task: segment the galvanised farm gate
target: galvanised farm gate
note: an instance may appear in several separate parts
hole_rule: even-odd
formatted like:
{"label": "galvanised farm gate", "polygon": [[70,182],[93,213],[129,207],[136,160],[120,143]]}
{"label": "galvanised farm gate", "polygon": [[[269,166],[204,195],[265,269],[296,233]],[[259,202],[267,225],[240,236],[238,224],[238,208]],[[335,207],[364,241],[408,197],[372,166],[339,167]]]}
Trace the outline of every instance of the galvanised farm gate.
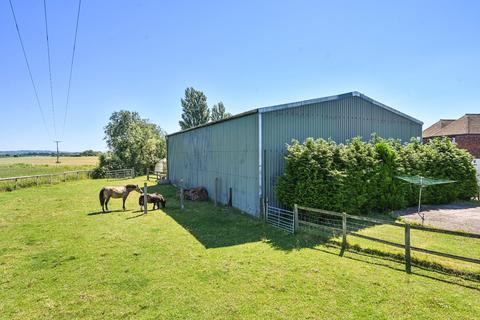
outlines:
{"label": "galvanised farm gate", "polygon": [[200,186],[206,187],[211,197],[215,195],[215,183],[217,179],[218,201],[225,204],[229,201],[230,189],[232,206],[258,217],[263,210],[265,198],[271,206],[281,207],[276,198],[274,189],[277,177],[283,174],[286,145],[294,139],[302,141],[309,137],[331,139],[337,142],[343,142],[357,136],[368,140],[373,132],[382,137],[399,139],[405,142],[413,137],[422,138],[422,122],[357,92],[353,92],[339,95],[256,109],[222,120],[213,122],[194,128],[167,135],[167,155],[168,179],[174,183],[179,183],[182,178],[185,187]]}

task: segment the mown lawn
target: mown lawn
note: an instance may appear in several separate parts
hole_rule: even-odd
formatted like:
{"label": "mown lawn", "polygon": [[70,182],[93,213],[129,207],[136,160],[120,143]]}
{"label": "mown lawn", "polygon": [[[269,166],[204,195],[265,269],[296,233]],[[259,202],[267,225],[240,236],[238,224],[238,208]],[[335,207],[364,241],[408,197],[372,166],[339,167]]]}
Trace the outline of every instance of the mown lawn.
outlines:
{"label": "mown lawn", "polygon": [[169,185],[160,188],[167,199],[167,208],[144,215],[138,212],[138,194],[133,193],[127,203],[127,212],[117,211],[121,206],[121,200],[112,200],[110,207],[114,212],[99,215],[98,190],[107,181],[97,180],[82,180],[60,184],[23,189],[0,195],[0,319],[65,318],[152,318],[223,319],[227,318],[326,319],[476,319],[480,313],[480,283],[428,269],[414,268],[411,275],[405,274],[403,264],[383,258],[350,251],[339,258],[339,248],[328,243],[324,239],[303,234],[291,236],[231,209],[216,208],[210,203],[186,203],[186,211],[181,211],[175,198],[176,190]]}

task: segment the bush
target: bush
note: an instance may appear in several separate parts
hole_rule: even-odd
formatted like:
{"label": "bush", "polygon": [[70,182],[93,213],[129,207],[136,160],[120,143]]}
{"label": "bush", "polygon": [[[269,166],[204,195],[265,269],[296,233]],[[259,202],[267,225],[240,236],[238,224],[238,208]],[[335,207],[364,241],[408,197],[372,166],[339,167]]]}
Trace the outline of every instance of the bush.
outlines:
{"label": "bush", "polygon": [[422,144],[414,140],[404,146],[398,140],[387,140],[374,136],[368,143],[356,137],[346,144],[337,144],[330,140],[307,138],[303,144],[295,140],[288,147],[284,176],[280,177],[276,186],[277,196],[283,204],[292,207],[294,203],[323,209],[363,214],[403,208],[418,203],[418,187],[394,178],[398,175],[419,175],[431,178],[451,179],[458,181],[453,184],[428,187],[423,194],[423,203],[445,203],[460,199],[468,199],[475,195],[478,189],[475,170],[469,153],[458,148],[449,139],[435,139],[426,144]]}
{"label": "bush", "polygon": [[121,160],[116,157],[112,152],[104,152],[106,153],[101,153],[99,157],[99,163],[97,167],[93,170],[92,174],[92,178],[97,179],[101,178],[105,178],[108,171],[113,170],[121,169],[125,169],[125,168]]}

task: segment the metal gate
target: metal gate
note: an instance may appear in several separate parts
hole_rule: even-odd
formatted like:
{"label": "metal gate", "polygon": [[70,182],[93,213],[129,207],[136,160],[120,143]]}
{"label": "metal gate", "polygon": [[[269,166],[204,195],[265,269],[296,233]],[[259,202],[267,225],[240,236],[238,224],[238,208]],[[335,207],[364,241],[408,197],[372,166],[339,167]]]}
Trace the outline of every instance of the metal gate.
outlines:
{"label": "metal gate", "polygon": [[294,220],[294,215],[293,211],[291,211],[271,206],[267,204],[266,207],[267,208],[266,213],[266,222],[274,226],[290,233],[294,233],[294,227],[295,229]]}
{"label": "metal gate", "polygon": [[129,169],[123,169],[107,171],[106,176],[107,179],[120,179],[133,178],[135,177],[134,170],[133,168]]}

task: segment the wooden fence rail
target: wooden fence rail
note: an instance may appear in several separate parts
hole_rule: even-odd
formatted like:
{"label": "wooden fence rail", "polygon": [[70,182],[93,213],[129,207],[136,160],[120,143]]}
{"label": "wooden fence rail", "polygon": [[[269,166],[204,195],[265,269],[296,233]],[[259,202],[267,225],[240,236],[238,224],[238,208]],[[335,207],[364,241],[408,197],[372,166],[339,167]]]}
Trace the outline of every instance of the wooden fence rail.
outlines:
{"label": "wooden fence rail", "polygon": [[[411,251],[421,252],[427,254],[480,264],[480,259],[460,256],[432,250],[416,247],[411,245],[411,239],[410,234],[412,229],[428,232],[438,233],[470,238],[475,238],[480,239],[480,234],[471,233],[459,231],[454,231],[421,226],[378,219],[367,217],[353,215],[325,210],[294,205],[295,233],[301,226],[313,228],[317,228],[325,230],[333,230],[342,233],[342,249],[340,254],[342,255],[347,245],[347,235],[353,236],[403,249],[405,250],[405,264],[407,273],[411,273]],[[404,244],[397,243],[365,235],[352,231],[348,231],[348,219],[354,220],[358,220],[376,224],[385,224],[394,226],[404,228]],[[337,217],[337,222],[342,224],[342,227],[327,226],[299,219],[298,210],[320,213],[326,215]]]}
{"label": "wooden fence rail", "polygon": [[76,179],[80,179],[80,174],[87,174],[89,178],[93,170],[78,170],[76,171],[67,171],[59,173],[45,174],[22,176],[10,177],[0,178],[0,183],[7,182],[14,182],[14,189],[17,189],[19,185],[22,181],[29,180],[33,181],[36,186],[40,185],[41,179],[46,180],[51,184],[53,183],[53,177],[61,177],[62,182],[66,182],[68,177],[72,176],[72,175],[76,177]]}
{"label": "wooden fence rail", "polygon": [[92,170],[79,170],[75,171],[68,171],[59,173],[49,174],[42,174],[36,175],[24,176],[10,177],[0,178],[0,181],[16,181],[26,179],[30,179],[46,177],[63,176],[70,174],[75,174],[86,173],[91,174]]}

